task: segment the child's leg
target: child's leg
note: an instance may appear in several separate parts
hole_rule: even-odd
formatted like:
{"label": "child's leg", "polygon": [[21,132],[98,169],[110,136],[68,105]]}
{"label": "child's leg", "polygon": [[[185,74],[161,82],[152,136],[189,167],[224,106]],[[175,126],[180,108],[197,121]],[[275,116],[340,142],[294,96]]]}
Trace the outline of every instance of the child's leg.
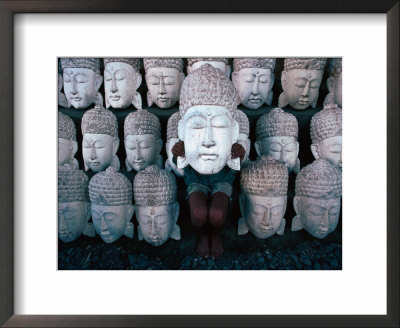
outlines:
{"label": "child's leg", "polygon": [[196,191],[189,194],[189,203],[192,226],[198,230],[199,236],[197,244],[197,253],[204,258],[208,258],[210,254],[210,244],[209,235],[207,227],[208,212],[207,203],[207,195],[200,191]]}
{"label": "child's leg", "polygon": [[211,195],[211,199],[210,206],[208,214],[209,221],[211,225],[211,236],[210,234],[211,244],[210,255],[214,258],[218,258],[223,252],[221,233],[225,225],[226,221],[229,204],[229,196],[225,193],[221,192],[217,192]]}

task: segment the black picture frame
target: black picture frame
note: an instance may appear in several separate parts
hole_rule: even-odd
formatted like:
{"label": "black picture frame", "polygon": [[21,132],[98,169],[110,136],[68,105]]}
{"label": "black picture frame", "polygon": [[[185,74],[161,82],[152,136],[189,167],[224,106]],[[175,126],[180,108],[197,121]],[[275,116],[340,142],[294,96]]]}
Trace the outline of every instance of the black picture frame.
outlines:
{"label": "black picture frame", "polygon": [[[42,0],[36,1],[0,0],[0,61],[2,69],[0,76],[0,148],[2,152],[0,164],[0,323],[6,327],[148,327],[152,326],[191,327],[205,326],[210,327],[333,327],[399,327],[399,162],[399,45],[399,0],[307,0],[273,0],[269,1],[245,0],[210,0],[193,2],[181,0],[166,1],[162,0],[135,1],[111,0],[78,1],[70,0]],[[14,285],[13,256],[13,195],[14,191],[13,184],[13,123],[13,24],[14,14],[21,13],[122,13],[129,13],[317,13],[384,13],[387,17],[387,315],[344,316],[336,315],[318,316],[300,315],[284,316],[280,315],[256,316],[176,316],[115,316],[61,315],[14,315],[14,306],[13,289]]]}

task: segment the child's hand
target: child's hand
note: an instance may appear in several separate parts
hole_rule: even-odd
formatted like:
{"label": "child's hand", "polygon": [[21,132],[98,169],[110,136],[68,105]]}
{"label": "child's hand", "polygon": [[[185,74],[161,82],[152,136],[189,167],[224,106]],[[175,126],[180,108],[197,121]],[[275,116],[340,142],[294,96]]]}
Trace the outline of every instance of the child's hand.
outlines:
{"label": "child's hand", "polygon": [[232,145],[231,154],[232,159],[234,159],[240,157],[240,161],[243,161],[244,157],[246,152],[243,146],[238,143],[236,143]]}
{"label": "child's hand", "polygon": [[184,146],[184,142],[182,141],[178,141],[173,147],[171,151],[175,158],[179,157],[177,156],[184,157],[185,155]]}

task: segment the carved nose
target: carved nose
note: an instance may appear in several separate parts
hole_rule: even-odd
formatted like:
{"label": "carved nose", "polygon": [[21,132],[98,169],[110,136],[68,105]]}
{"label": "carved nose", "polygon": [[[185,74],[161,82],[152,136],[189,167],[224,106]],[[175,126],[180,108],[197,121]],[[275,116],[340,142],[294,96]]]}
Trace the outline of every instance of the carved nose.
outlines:
{"label": "carved nose", "polygon": [[96,158],[96,153],[94,145],[93,147],[92,145],[90,158],[91,160],[95,160]]}
{"label": "carved nose", "polygon": [[166,91],[164,82],[161,78],[160,80],[160,84],[159,91],[160,94],[166,94]]}
{"label": "carved nose", "polygon": [[309,83],[308,81],[302,92],[302,96],[304,96],[304,97],[309,95]]}
{"label": "carved nose", "polygon": [[286,153],[284,148],[282,147],[280,154],[280,161],[282,162],[286,162]]}
{"label": "carved nose", "polygon": [[268,227],[268,225],[269,227],[271,223],[270,216],[270,210],[271,209],[267,208],[266,212],[265,212],[263,217],[263,221],[262,221],[264,225]]}
{"label": "carved nose", "polygon": [[106,231],[107,229],[107,225],[103,217],[101,217],[101,223],[100,227],[101,231]]}
{"label": "carved nose", "polygon": [[204,135],[204,139],[202,142],[202,146],[209,148],[215,146],[216,144],[216,143],[213,139],[212,132],[212,128],[211,128],[208,123],[207,126],[206,125]]}
{"label": "carved nose", "polygon": [[321,227],[322,227],[327,229],[329,224],[329,213],[327,209],[324,213],[323,218],[321,222]]}
{"label": "carved nose", "polygon": [[259,81],[257,77],[256,76],[255,81],[253,85],[253,88],[251,93],[254,95],[256,95],[260,93],[259,90]]}
{"label": "carved nose", "polygon": [[116,79],[114,77],[112,80],[111,91],[112,93],[116,93],[118,90],[116,83]]}
{"label": "carved nose", "polygon": [[136,160],[138,160],[142,159],[142,157],[140,147],[136,147],[135,154]]}
{"label": "carved nose", "polygon": [[59,232],[65,232],[67,230],[66,227],[64,216],[64,213],[60,212],[62,213],[59,213]]}

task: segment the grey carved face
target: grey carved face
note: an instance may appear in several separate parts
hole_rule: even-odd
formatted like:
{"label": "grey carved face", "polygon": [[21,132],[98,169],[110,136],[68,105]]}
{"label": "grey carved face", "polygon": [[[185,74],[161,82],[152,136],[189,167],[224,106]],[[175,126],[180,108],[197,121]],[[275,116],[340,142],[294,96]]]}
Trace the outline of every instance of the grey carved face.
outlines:
{"label": "grey carved face", "polygon": [[95,134],[85,133],[83,136],[83,145],[82,150],[85,169],[90,169],[95,172],[99,172],[104,170],[111,165],[113,158],[116,153],[118,148],[119,142],[118,138],[114,138],[111,136],[103,134]]}
{"label": "grey carved face", "polygon": [[286,95],[287,101],[292,107],[296,109],[303,110],[311,106],[315,107],[316,101],[317,103],[319,93],[319,89],[322,79],[324,71],[319,70],[293,69],[295,70],[283,71],[281,79],[282,81],[282,87]]}
{"label": "grey carved face", "polygon": [[148,134],[144,135],[127,135],[124,140],[127,157],[127,162],[135,171],[139,171],[145,168],[150,165],[155,164],[156,159],[160,152],[162,147],[162,140],[157,138],[152,134]]}
{"label": "grey carved face", "polygon": [[58,205],[58,238],[64,242],[70,242],[76,239],[83,233],[86,222],[90,219],[90,202],[67,202],[61,203],[61,201]]}
{"label": "grey carved face", "polygon": [[63,165],[67,163],[71,163],[78,149],[78,145],[76,141],[64,139],[62,138],[58,138],[58,165]]}
{"label": "grey carved face", "polygon": [[136,216],[138,220],[140,232],[145,241],[154,246],[159,246],[165,243],[171,236],[179,214],[179,203],[174,203],[174,204],[158,206],[136,206]]}
{"label": "grey carved face", "polygon": [[311,149],[313,154],[316,159],[321,159],[319,158],[325,159],[332,163],[332,164],[341,168],[342,166],[342,136],[336,136],[327,138],[316,144],[312,144]]}
{"label": "grey carved face", "polygon": [[242,104],[246,107],[250,109],[257,109],[261,107],[267,100],[270,91],[273,85],[273,81],[272,74],[270,69],[254,68],[245,68],[233,73],[233,82],[237,90]]}
{"label": "grey carved face", "polygon": [[341,205],[340,198],[330,199],[322,199],[307,197],[300,197],[296,196],[294,199],[294,207],[298,216],[300,216],[303,228],[310,234],[315,237],[321,239],[325,237],[336,229],[340,214],[340,207]]}
{"label": "grey carved face", "polygon": [[85,68],[65,68],[63,73],[64,91],[66,97],[68,101],[74,108],[78,109],[82,108],[86,108],[95,102],[98,91],[103,81],[102,76],[96,74],[93,70]]}
{"label": "grey carved face", "polygon": [[182,84],[184,75],[178,70],[173,68],[159,67],[156,67],[147,69],[146,74],[146,82],[149,92],[151,99],[158,107],[163,108],[170,108],[178,101],[180,93],[180,88]]}
{"label": "grey carved face", "polygon": [[286,210],[287,196],[271,197],[247,194],[240,194],[240,206],[242,215],[244,218],[249,229],[257,238],[264,239],[272,236],[278,231],[281,225]]}

